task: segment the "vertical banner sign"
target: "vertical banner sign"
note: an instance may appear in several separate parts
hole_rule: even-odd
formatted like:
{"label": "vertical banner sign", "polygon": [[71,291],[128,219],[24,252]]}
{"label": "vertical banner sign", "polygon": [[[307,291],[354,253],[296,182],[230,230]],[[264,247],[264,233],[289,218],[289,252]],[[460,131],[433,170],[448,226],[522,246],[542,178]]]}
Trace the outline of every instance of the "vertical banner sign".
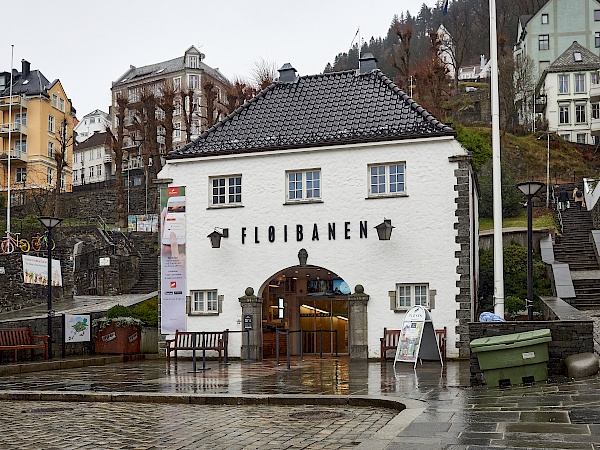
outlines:
{"label": "vertical banner sign", "polygon": [[161,252],[161,334],[171,334],[178,330],[186,330],[186,257],[185,252],[186,248],[186,210],[185,187],[179,186],[161,188],[161,226],[160,230]]}
{"label": "vertical banner sign", "polygon": [[412,362],[416,368],[417,360],[439,360],[443,364],[440,351],[435,334],[430,312],[423,306],[416,306],[407,311],[402,326],[401,333],[397,348],[394,365],[398,362]]}

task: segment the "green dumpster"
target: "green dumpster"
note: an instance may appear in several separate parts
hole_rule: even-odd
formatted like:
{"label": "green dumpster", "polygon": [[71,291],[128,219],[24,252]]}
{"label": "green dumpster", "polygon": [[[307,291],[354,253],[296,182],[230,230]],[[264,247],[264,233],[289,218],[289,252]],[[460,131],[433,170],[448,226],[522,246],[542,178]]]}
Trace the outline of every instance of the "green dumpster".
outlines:
{"label": "green dumpster", "polygon": [[551,341],[551,334],[549,329],[544,329],[526,332],[476,339],[470,343],[471,351],[477,354],[479,365],[483,372],[485,381],[488,386],[505,386],[529,383],[547,380],[547,361],[549,360],[547,343]]}

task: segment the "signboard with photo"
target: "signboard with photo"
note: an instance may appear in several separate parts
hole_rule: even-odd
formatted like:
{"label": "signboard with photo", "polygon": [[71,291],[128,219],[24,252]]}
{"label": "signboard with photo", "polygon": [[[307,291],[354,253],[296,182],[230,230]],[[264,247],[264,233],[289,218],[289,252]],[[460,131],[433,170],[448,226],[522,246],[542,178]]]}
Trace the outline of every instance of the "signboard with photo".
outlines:
{"label": "signboard with photo", "polygon": [[[23,279],[24,283],[47,285],[48,283],[48,259],[27,255],[22,255],[23,271]],[[56,260],[52,259],[52,286],[62,286],[62,280],[60,260]]]}
{"label": "signboard with photo", "polygon": [[90,342],[91,336],[90,332],[91,328],[91,316],[86,314],[74,315],[66,314],[64,315],[65,333],[65,338],[64,336],[65,343],[86,342]]}
{"label": "signboard with photo", "polygon": [[423,306],[415,306],[406,312],[399,339],[395,358],[394,365],[398,362],[413,362],[416,368],[417,360],[439,360],[443,364],[441,355],[435,334],[430,312]]}

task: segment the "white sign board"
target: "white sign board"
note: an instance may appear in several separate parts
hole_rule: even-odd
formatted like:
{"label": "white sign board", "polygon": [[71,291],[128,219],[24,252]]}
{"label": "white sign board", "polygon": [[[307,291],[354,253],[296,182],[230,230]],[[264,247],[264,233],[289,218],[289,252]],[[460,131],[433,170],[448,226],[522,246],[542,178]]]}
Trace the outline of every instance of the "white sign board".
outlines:
{"label": "white sign board", "polygon": [[[22,255],[23,269],[23,277],[24,283],[47,285],[48,283],[48,260],[44,258],[26,255]],[[52,270],[52,286],[62,286],[62,280],[60,260],[55,260],[53,259],[51,264]]]}
{"label": "white sign board", "polygon": [[91,331],[91,316],[83,314],[79,315],[74,315],[64,314],[65,334],[65,343],[84,342],[89,342],[91,339],[90,329]]}
{"label": "white sign board", "polygon": [[399,361],[402,362],[412,362],[416,366],[418,359],[439,360],[443,364],[434,329],[430,313],[427,309],[422,306],[415,306],[406,313],[402,326],[401,333],[397,348],[394,364]]}
{"label": "white sign board", "polygon": [[99,258],[99,266],[103,267],[110,266],[110,257],[103,257]]}

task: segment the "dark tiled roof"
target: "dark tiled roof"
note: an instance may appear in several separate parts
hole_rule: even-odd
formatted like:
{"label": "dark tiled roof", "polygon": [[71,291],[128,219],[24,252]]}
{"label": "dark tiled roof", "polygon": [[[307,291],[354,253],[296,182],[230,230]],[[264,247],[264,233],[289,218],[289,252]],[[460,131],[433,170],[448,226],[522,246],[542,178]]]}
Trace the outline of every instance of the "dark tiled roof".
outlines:
{"label": "dark tiled roof", "polygon": [[[587,70],[596,70],[600,68],[600,58],[586,48],[582,46],[575,40],[546,70],[548,72],[576,71]],[[576,61],[573,54],[577,52],[581,53],[581,61]]]}
{"label": "dark tiled roof", "polygon": [[89,138],[76,145],[76,150],[82,150],[94,147],[106,145],[110,144],[109,136],[107,132],[97,132],[92,134]]}
{"label": "dark tiled roof", "polygon": [[[39,70],[31,70],[26,77],[22,77],[22,72],[13,72],[13,86],[12,91],[13,95],[26,95],[26,96],[43,94],[42,95],[48,96],[47,90],[51,83],[48,80]],[[10,92],[8,85],[4,91],[0,91],[0,96],[8,96]],[[8,77],[10,77],[10,73],[8,73]]]}
{"label": "dark tiled roof", "polygon": [[293,83],[275,82],[213,127],[205,132],[195,141],[170,153],[169,157],[176,158],[282,149],[377,141],[384,141],[431,136],[454,136],[454,131],[440,122],[410,98],[378,69],[359,76],[355,70],[302,77]]}

